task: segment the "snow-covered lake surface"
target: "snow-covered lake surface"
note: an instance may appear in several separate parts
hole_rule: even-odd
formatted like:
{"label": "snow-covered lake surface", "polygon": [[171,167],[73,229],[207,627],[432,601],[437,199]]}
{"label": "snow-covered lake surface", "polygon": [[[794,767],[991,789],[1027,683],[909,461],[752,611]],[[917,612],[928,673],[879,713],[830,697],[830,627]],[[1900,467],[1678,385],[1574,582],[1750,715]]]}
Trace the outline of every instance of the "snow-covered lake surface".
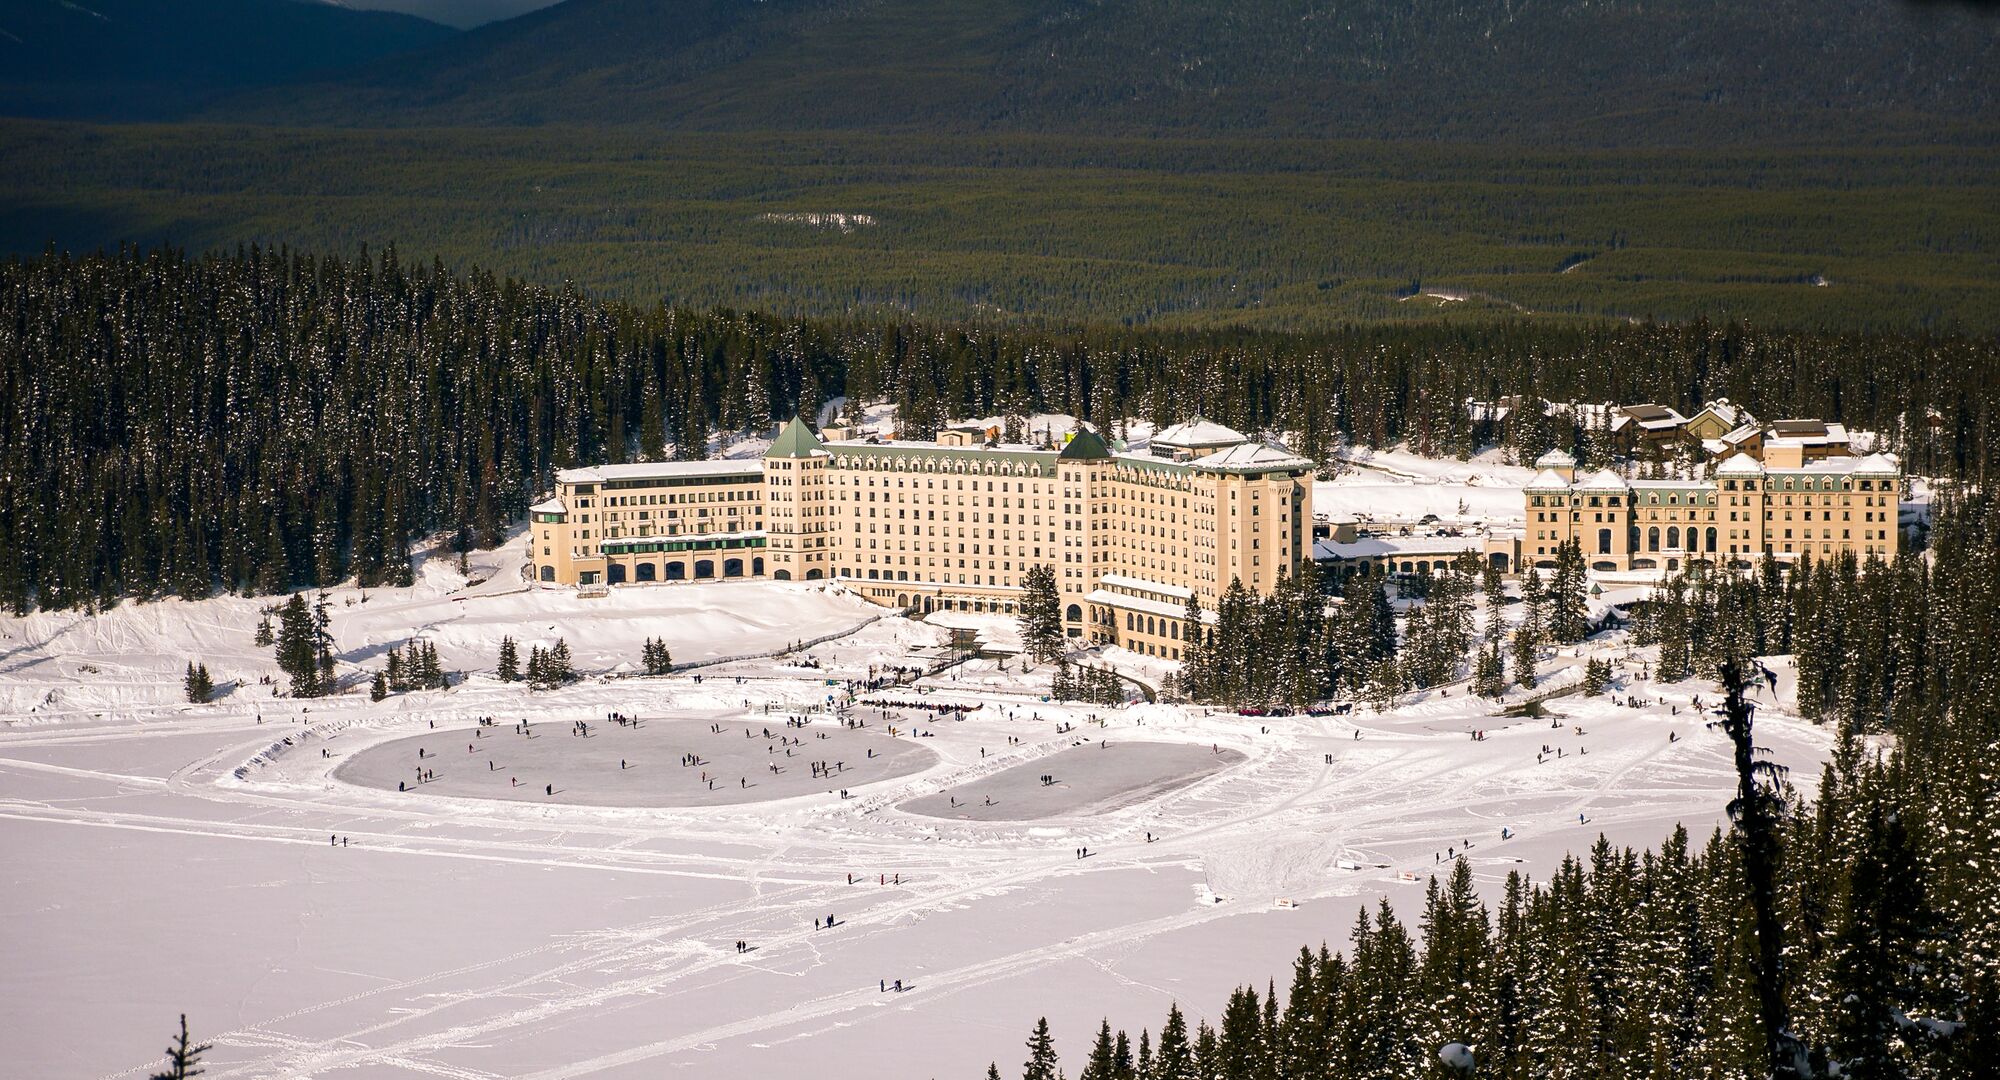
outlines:
{"label": "snow-covered lake surface", "polygon": [[[1459,687],[1353,717],[1257,718],[1168,706],[1064,707],[1039,700],[1049,673],[986,660],[881,699],[968,710],[858,707],[867,729],[775,723],[801,762],[888,746],[880,774],[789,786],[753,801],[713,805],[610,805],[636,781],[692,789],[678,754],[699,751],[734,781],[781,756],[764,718],[823,706],[828,683],[935,654],[949,635],[830,590],[768,582],[624,589],[598,601],[523,589],[510,557],[487,555],[466,580],[432,563],[412,589],[332,593],[343,670],[357,679],[406,636],[420,632],[471,678],[454,689],[369,701],[362,690],[307,704],[271,695],[269,651],[251,645],[259,602],[232,598],[0,620],[0,1009],[16,1076],[145,1077],[181,1011],[211,1041],[211,1080],[280,1077],[604,1078],[978,1076],[992,1059],[1011,1069],[1037,1016],[1049,1015],[1072,1074],[1100,1015],[1125,1028],[1157,1025],[1170,1001],[1213,1020],[1235,984],[1284,978],[1300,945],[1343,944],[1358,905],[1389,895],[1414,920],[1426,876],[1465,857],[1491,904],[1510,870],[1540,878],[1603,832],[1617,844],[1656,845],[1677,821],[1704,835],[1719,824],[1732,787],[1727,741],[1691,708],[1711,687],[1635,683],[1643,657],[1611,642],[1596,649],[1621,661],[1617,699],[1557,698],[1558,721],[1503,718]],[[592,679],[535,695],[489,676],[500,634],[528,643],[566,637]],[[748,659],[665,678],[600,678],[664,636],[677,659],[753,654],[860,627],[801,656]],[[1773,703],[1759,718],[1760,741],[1809,786],[1829,740]],[[447,778],[411,793],[349,781],[364,761],[413,770],[417,744]],[[485,798],[483,752],[576,797]],[[236,687],[208,706],[179,704],[178,674],[191,657]],[[1033,819],[982,821],[953,807],[1051,796]],[[1579,655],[1551,659],[1549,684],[1575,679]],[[637,732],[602,722],[613,710],[644,718]],[[644,762],[646,779],[617,775],[615,757]],[[512,725],[533,720],[532,750]]]}

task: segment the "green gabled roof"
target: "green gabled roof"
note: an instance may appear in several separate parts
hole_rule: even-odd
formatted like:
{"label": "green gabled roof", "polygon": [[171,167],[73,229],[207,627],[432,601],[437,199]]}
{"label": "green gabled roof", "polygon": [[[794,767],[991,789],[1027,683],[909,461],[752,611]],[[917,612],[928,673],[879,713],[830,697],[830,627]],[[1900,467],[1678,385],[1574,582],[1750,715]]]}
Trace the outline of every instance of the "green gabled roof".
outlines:
{"label": "green gabled roof", "polygon": [[824,445],[801,417],[795,415],[778,435],[764,457],[771,458],[804,458],[825,452]]}
{"label": "green gabled roof", "polygon": [[1108,460],[1113,456],[1109,446],[1100,434],[1087,427],[1080,427],[1058,454],[1058,461],[1091,460]]}

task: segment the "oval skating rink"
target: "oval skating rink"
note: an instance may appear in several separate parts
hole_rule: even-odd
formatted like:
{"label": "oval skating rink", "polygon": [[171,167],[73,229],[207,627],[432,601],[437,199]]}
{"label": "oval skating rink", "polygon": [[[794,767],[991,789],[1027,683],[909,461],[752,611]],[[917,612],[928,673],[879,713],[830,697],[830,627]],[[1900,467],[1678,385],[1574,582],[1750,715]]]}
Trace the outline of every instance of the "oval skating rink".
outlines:
{"label": "oval skating rink", "polygon": [[[512,723],[433,730],[367,747],[337,766],[333,775],[343,782],[395,792],[400,782],[409,793],[597,807],[690,807],[736,805],[815,795],[839,798],[839,792],[921,771],[938,761],[919,739],[890,737],[878,727],[848,728],[822,722],[792,728],[781,716],[715,721],[691,719],[641,720],[633,727],[599,717],[582,719],[589,734],[578,734],[571,719],[555,718],[531,723],[524,734]],[[418,780],[418,769],[429,769],[433,779]],[[825,775],[815,774],[814,764],[826,766]]]}
{"label": "oval skating rink", "polygon": [[898,808],[914,814],[966,821],[1031,821],[1070,816],[1089,816],[1139,804],[1194,783],[1247,758],[1235,750],[1186,743],[1092,740],[1033,762],[1020,764],[902,804]]}

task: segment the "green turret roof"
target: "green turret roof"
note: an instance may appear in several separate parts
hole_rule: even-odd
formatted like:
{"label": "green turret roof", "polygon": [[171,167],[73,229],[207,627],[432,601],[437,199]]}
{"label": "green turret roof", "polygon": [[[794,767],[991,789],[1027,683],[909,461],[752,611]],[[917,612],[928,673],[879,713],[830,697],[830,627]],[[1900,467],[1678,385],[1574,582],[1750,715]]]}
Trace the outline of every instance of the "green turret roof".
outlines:
{"label": "green turret roof", "polygon": [[795,415],[778,435],[765,456],[769,458],[804,458],[825,452],[824,445],[802,418]]}
{"label": "green turret roof", "polygon": [[1058,460],[1070,461],[1075,460],[1105,460],[1113,457],[1110,448],[1101,435],[1087,427],[1080,427],[1058,454]]}

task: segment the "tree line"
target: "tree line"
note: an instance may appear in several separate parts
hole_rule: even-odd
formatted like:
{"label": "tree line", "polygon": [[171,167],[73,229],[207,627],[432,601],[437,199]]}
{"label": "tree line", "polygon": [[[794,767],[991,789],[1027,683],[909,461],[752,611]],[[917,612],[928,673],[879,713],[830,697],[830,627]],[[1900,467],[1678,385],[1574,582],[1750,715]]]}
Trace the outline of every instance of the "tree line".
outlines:
{"label": "tree line", "polygon": [[[1402,692],[1439,687],[1470,675],[1472,691],[1496,699],[1514,685],[1534,687],[1537,663],[1545,647],[1582,641],[1594,628],[1589,618],[1583,552],[1574,541],[1562,544],[1545,582],[1540,570],[1522,575],[1521,611],[1511,636],[1503,612],[1510,603],[1499,568],[1469,553],[1428,573],[1390,583],[1386,577],[1349,576],[1330,605],[1314,564],[1308,562],[1284,578],[1270,595],[1259,596],[1235,581],[1224,591],[1212,621],[1192,595],[1185,605],[1181,668],[1166,688],[1179,699],[1237,708],[1283,707],[1294,711],[1339,698],[1360,699],[1387,709]],[[1475,602],[1485,607],[1484,633],[1476,636]],[[1411,600],[1399,626],[1391,591],[1397,599]]]}
{"label": "tree line", "polygon": [[[768,431],[773,420],[845,397],[898,404],[905,436],[926,438],[952,417],[1063,411],[1121,434],[1131,420],[1170,421],[1197,412],[1245,431],[1285,436],[1299,452],[1328,461],[1339,446],[1408,444],[1420,454],[1463,454],[1492,443],[1531,455],[1556,446],[1585,451],[1587,426],[1542,402],[1656,400],[1685,408],[1725,395],[1766,416],[1815,415],[1882,432],[1912,472],[1982,480],[2000,436],[1991,371],[2000,366],[2000,342],[1947,336],[1782,334],[1740,325],[1585,325],[1514,321],[1449,326],[1369,325],[1315,333],[994,330],[881,320],[786,319],[747,311],[641,307],[492,276],[403,263],[392,250],[354,260],[256,248],[202,256],[130,249],[81,257],[50,253],[0,264],[0,600],[12,610],[108,605],[126,597],[274,594],[353,579],[364,587],[410,582],[412,543],[440,535],[460,548],[498,543],[563,466],[705,456],[714,442]],[[1504,418],[1465,404],[1523,395]]]}

